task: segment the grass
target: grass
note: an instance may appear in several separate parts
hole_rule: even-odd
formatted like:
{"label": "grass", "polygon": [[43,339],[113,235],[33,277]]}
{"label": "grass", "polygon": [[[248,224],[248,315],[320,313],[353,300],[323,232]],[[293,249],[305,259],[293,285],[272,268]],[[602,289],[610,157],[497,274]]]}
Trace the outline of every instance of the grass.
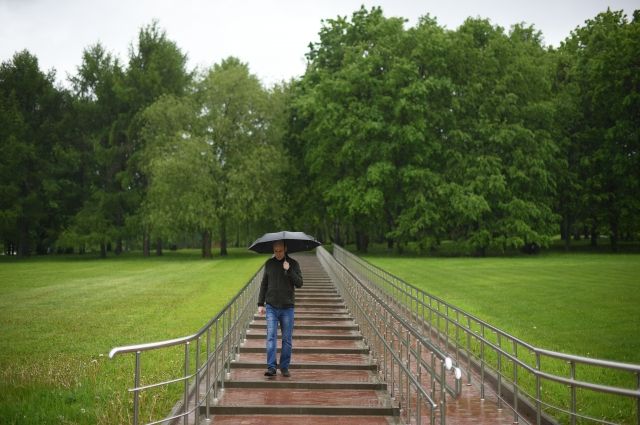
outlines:
{"label": "grass", "polygon": [[[108,351],[116,346],[174,338],[194,333],[223,307],[251,277],[265,260],[264,256],[233,251],[228,258],[201,260],[197,251],[181,251],[158,257],[145,258],[136,253],[105,260],[80,256],[44,257],[22,260],[0,257],[0,383],[0,422],[10,424],[109,424],[129,422],[131,398],[125,389],[132,386],[133,372],[131,355],[108,359]],[[180,362],[161,358],[149,358],[142,367],[166,373]],[[159,397],[154,406],[155,412],[167,413],[175,400],[162,401]]]}
{"label": "grass", "polygon": [[[554,252],[535,256],[521,256],[509,258],[446,258],[404,257],[384,255],[369,255],[364,257],[371,263],[523,340],[541,348],[590,357],[640,364],[640,259],[640,254],[613,254],[560,253]],[[627,423],[635,416],[633,404],[629,401],[612,413],[609,407],[616,405],[608,397],[599,397],[600,402],[586,396],[582,407],[585,412],[599,412],[604,416]],[[606,377],[590,375],[597,372],[579,369],[579,378],[600,382],[607,381]],[[558,393],[550,397],[564,397],[568,389],[549,385],[547,390]],[[637,384],[635,377],[627,378],[623,381],[632,388]],[[600,403],[600,407],[589,404]]]}

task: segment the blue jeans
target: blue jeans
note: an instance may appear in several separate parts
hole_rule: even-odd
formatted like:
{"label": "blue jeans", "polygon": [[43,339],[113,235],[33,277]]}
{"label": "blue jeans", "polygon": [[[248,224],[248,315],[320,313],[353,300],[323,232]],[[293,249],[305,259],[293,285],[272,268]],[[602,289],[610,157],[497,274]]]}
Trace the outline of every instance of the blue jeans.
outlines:
{"label": "blue jeans", "polygon": [[275,308],[267,303],[266,308],[267,338],[266,340],[267,362],[267,368],[276,368],[277,338],[277,329],[279,323],[282,336],[282,345],[279,364],[281,369],[288,369],[290,364],[292,348],[292,334],[294,323],[294,308]]}

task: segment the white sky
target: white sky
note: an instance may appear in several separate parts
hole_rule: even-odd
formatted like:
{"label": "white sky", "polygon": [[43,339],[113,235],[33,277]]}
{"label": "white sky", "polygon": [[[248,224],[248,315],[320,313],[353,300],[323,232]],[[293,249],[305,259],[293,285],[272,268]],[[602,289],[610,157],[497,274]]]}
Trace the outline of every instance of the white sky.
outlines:
{"label": "white sky", "polygon": [[419,17],[429,13],[448,29],[455,29],[469,16],[486,18],[508,30],[514,23],[525,22],[542,31],[546,44],[557,46],[572,30],[608,7],[614,10],[624,10],[631,20],[634,9],[640,9],[640,0],[376,0],[113,0],[0,0],[0,61],[9,61],[16,51],[26,49],[37,56],[42,70],[56,69],[58,82],[64,83],[68,75],[73,75],[80,64],[83,50],[99,41],[126,65],[129,48],[136,40],[139,29],[156,19],[167,34],[189,58],[189,67],[207,67],[232,54],[249,64],[251,71],[268,84],[299,76],[304,73],[308,43],[317,41],[322,19],[334,18],[339,15],[348,17],[363,4],[369,9],[381,5],[386,16],[400,16],[409,20],[408,26],[413,26]]}

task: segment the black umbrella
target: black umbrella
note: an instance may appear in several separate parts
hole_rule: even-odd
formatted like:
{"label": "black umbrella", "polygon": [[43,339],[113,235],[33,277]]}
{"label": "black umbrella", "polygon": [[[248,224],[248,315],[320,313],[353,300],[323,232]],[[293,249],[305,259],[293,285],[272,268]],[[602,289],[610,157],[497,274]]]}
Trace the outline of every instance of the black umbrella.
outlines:
{"label": "black umbrella", "polygon": [[273,243],[280,240],[285,241],[287,248],[287,253],[290,253],[309,250],[313,249],[322,244],[313,238],[313,237],[302,232],[280,231],[281,232],[267,233],[255,240],[249,249],[259,253],[273,253]]}

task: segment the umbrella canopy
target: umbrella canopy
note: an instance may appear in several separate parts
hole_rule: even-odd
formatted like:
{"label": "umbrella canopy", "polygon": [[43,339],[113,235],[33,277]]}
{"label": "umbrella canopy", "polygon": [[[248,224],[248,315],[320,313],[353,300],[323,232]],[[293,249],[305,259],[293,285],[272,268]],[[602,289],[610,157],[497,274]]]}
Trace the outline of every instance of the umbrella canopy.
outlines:
{"label": "umbrella canopy", "polygon": [[280,231],[281,232],[267,233],[255,240],[249,249],[259,253],[273,253],[273,242],[282,240],[285,241],[287,248],[287,253],[290,253],[310,250],[322,244],[313,238],[313,237],[302,232]]}

